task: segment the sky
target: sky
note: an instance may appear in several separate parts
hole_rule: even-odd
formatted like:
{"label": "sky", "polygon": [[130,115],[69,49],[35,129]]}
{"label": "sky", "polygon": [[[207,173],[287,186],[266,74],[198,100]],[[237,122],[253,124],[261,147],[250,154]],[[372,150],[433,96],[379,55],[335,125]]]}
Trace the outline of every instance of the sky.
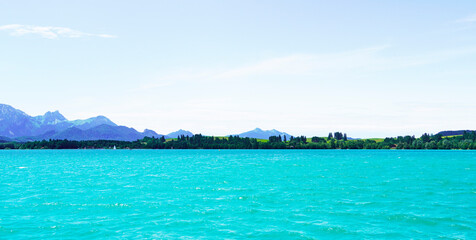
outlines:
{"label": "sky", "polygon": [[326,136],[330,132],[345,132],[351,137],[378,137],[435,133],[442,130],[476,129],[476,1],[264,1],[61,1],[19,1],[0,1],[0,103],[8,104],[31,115],[41,115],[48,111],[58,110],[68,119],[83,119],[99,115],[106,116],[116,123],[141,130],[150,129],[163,134],[182,129],[204,134],[220,136],[239,133],[256,128],[281,130],[293,135]]}

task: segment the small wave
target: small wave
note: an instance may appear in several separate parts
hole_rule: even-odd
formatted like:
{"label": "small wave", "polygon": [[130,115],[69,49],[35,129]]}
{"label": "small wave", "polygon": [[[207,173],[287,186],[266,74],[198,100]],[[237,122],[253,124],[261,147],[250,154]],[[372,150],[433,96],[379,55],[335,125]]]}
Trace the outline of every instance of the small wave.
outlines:
{"label": "small wave", "polygon": [[419,216],[411,214],[395,214],[387,216],[387,220],[400,222],[402,221],[411,223],[416,224],[432,225],[437,225],[437,223],[435,220],[435,219],[424,217]]}
{"label": "small wave", "polygon": [[112,204],[98,204],[98,206],[113,207],[130,207],[130,205],[122,203],[114,203]]}
{"label": "small wave", "polygon": [[330,225],[332,226],[326,226],[321,228],[321,230],[323,230],[325,232],[337,234],[343,234],[348,233],[350,232],[343,227],[334,225]]}
{"label": "small wave", "polygon": [[149,174],[145,176],[149,177],[160,177],[160,175],[156,174]]}
{"label": "small wave", "polygon": [[48,203],[44,203],[41,205],[51,206],[55,206],[60,205],[60,203],[54,202],[46,202]]}

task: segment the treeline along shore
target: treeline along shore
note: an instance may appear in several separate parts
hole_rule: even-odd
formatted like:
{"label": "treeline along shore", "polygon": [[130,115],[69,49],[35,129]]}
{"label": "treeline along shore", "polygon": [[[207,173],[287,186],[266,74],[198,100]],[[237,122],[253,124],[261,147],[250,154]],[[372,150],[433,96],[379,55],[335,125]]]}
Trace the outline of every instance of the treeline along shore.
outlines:
{"label": "treeline along shore", "polygon": [[251,138],[245,138],[237,136],[221,137],[205,136],[198,134],[191,136],[180,136],[174,139],[148,137],[135,141],[119,141],[103,140],[83,141],[61,140],[47,140],[27,142],[8,142],[0,143],[0,149],[109,149],[113,148],[122,149],[476,149],[476,131],[466,131],[462,135],[454,136],[448,136],[424,134],[418,138],[414,136],[406,136],[390,137],[382,139],[347,139],[347,135],[340,132],[330,133],[328,137],[316,137],[308,138],[304,136],[289,138],[278,136],[273,136],[266,140]]}

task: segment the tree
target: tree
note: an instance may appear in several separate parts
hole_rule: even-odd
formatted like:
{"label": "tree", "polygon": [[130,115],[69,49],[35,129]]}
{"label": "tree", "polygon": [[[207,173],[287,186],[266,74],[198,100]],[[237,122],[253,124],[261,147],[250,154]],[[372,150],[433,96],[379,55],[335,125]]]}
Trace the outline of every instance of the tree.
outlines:
{"label": "tree", "polygon": [[322,138],[314,136],[314,137],[311,138],[311,142],[315,143],[324,142],[325,142],[325,138]]}
{"label": "tree", "polygon": [[270,136],[269,138],[269,142],[272,143],[277,143],[282,142],[281,136]]}
{"label": "tree", "polygon": [[334,138],[337,140],[342,140],[343,138],[343,134],[340,132],[335,132],[334,134]]}
{"label": "tree", "polygon": [[424,143],[425,141],[425,143],[430,141],[430,135],[426,133],[424,133],[421,137],[421,139]]}

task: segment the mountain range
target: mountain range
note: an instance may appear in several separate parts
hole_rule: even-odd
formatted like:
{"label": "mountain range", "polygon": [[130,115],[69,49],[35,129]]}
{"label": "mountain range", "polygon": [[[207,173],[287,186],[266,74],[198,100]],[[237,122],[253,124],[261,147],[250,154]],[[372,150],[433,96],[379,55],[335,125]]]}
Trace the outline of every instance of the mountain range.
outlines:
{"label": "mountain range", "polygon": [[[194,136],[192,132],[181,129],[166,135],[159,134],[152,130],[147,129],[142,132],[137,131],[133,128],[118,125],[104,116],[98,116],[82,120],[69,120],[62,115],[59,111],[47,112],[43,115],[37,116],[31,116],[9,105],[4,104],[0,104],[0,142],[17,141],[31,141],[53,139],[84,140],[109,140],[132,141],[146,137],[153,137],[158,138],[162,137],[169,138],[176,138],[179,136]],[[264,130],[257,128],[250,131],[238,134],[233,134],[236,136],[263,139],[267,139],[271,136],[280,136],[284,138],[290,139],[292,135],[275,129],[269,130]],[[465,130],[456,130],[452,131],[444,131],[438,133],[444,136],[462,135]]]}
{"label": "mountain range", "polygon": [[[0,104],[0,142],[11,141],[30,141],[54,139],[83,140],[110,140],[133,141],[147,137],[155,137],[176,138],[179,136],[194,136],[192,132],[181,129],[166,135],[159,134],[152,130],[147,129],[142,132],[136,130],[125,126],[119,126],[105,116],[98,116],[82,120],[69,120],[58,111],[51,112],[49,111],[43,115],[37,116],[31,116],[18,109],[6,104]],[[252,138],[263,139],[267,139],[271,136],[285,136],[288,140],[292,135],[275,130],[264,130],[257,128],[253,130],[235,135]]]}
{"label": "mountain range", "polygon": [[113,140],[132,141],[146,137],[157,137],[165,136],[147,129],[143,132],[139,132],[135,129],[117,125],[105,116],[98,116],[83,120],[68,120],[62,114],[57,111],[53,112],[48,112],[43,115],[32,117],[22,111],[5,104],[0,104],[0,140],[7,141],[5,140],[27,141],[49,139],[89,140]]}

